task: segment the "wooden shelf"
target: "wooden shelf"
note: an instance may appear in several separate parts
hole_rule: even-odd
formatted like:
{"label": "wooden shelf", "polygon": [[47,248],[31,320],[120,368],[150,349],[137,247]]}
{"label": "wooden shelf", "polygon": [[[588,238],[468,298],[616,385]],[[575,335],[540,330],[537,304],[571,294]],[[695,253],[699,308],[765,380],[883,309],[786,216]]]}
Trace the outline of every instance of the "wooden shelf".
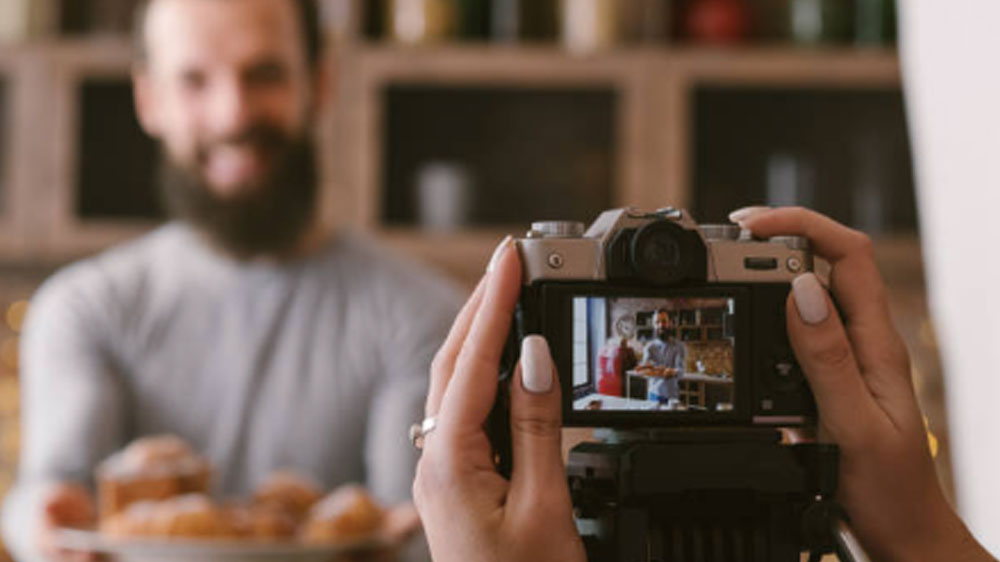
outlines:
{"label": "wooden shelf", "polygon": [[822,49],[784,46],[753,46],[718,49],[691,47],[636,48],[577,55],[553,46],[497,46],[476,44],[416,47],[369,44],[348,52],[343,56],[357,56],[368,72],[401,80],[409,78],[432,82],[472,82],[503,83],[508,82],[569,83],[588,82],[640,72],[672,73],[683,79],[716,83],[791,84],[853,87],[882,85],[893,86],[899,84],[899,64],[895,49],[826,48]]}

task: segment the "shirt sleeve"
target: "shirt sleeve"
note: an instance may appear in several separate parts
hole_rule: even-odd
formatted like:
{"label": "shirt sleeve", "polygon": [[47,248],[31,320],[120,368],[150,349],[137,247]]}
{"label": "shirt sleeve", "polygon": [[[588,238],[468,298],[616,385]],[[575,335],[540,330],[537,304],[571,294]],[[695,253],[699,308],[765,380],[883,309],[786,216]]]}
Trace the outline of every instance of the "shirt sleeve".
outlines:
{"label": "shirt sleeve", "polygon": [[369,415],[365,458],[367,483],[373,494],[383,502],[394,503],[410,500],[418,453],[409,441],[408,430],[411,424],[422,419],[429,383],[429,369],[434,356],[445,338],[460,305],[458,293],[446,282],[430,276],[417,275],[406,279],[406,289],[384,297],[378,322],[384,335],[379,356],[382,373],[374,394]]}
{"label": "shirt sleeve", "polygon": [[653,358],[651,353],[652,343],[647,343],[643,348],[641,363],[643,365],[649,365],[653,363]]}
{"label": "shirt sleeve", "polygon": [[94,292],[76,291],[61,280],[47,282],[33,300],[25,326],[21,346],[21,455],[15,484],[5,500],[2,521],[5,543],[19,561],[42,560],[34,544],[40,517],[41,497],[48,485],[57,481],[73,481],[90,485],[94,467],[99,461],[118,447],[122,436],[122,393],[118,376],[104,344],[109,319],[87,312],[101,310],[100,303],[93,302]]}

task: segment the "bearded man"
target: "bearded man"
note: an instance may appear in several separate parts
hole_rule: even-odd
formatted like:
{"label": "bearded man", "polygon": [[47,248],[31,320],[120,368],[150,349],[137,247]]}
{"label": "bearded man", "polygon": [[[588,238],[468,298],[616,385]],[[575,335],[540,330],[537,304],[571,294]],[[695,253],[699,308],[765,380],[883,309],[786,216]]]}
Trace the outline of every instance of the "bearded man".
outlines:
{"label": "bearded man", "polygon": [[213,462],[214,491],[219,496],[245,496],[276,468],[296,468],[328,488],[352,481],[365,483],[377,498],[387,503],[408,502],[417,456],[405,437],[409,423],[422,417],[429,365],[459,305],[454,289],[424,271],[386,255],[359,236],[324,228],[317,216],[317,156],[313,128],[327,92],[316,9],[308,0],[151,0],[139,6],[133,79],[139,123],[162,147],[161,189],[172,221],[140,239],[65,268],[44,284],[34,299],[23,337],[23,451],[17,482],[4,507],[4,536],[19,560],[80,557],[59,548],[54,529],[93,519],[91,493],[94,469],[105,458],[139,436],[170,433],[186,440]]}

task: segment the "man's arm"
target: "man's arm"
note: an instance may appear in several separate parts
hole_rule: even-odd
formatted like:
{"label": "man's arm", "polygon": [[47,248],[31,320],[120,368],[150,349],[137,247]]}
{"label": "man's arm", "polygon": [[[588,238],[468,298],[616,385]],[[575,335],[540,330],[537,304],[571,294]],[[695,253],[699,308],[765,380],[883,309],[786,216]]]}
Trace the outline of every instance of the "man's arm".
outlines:
{"label": "man's arm", "polygon": [[[121,385],[110,358],[110,350],[105,347],[110,319],[107,315],[110,303],[99,302],[99,292],[77,282],[87,278],[62,274],[45,284],[33,300],[22,338],[21,402],[22,446],[17,480],[6,500],[3,511],[3,531],[5,542],[19,560],[42,560],[40,538],[44,536],[45,528],[65,512],[57,505],[46,505],[60,499],[53,496],[53,487],[61,483],[79,483],[89,487],[94,466],[105,456],[118,447],[122,440],[122,396]],[[79,509],[69,511],[74,517]]]}
{"label": "man's arm", "polygon": [[650,365],[654,364],[654,360],[652,356],[652,346],[653,342],[647,342],[643,348],[642,357],[640,363],[642,365]]}
{"label": "man's arm", "polygon": [[676,341],[679,347],[678,352],[676,355],[674,367],[678,370],[678,374],[684,374],[686,368],[687,352],[688,352],[686,344],[679,340]]}

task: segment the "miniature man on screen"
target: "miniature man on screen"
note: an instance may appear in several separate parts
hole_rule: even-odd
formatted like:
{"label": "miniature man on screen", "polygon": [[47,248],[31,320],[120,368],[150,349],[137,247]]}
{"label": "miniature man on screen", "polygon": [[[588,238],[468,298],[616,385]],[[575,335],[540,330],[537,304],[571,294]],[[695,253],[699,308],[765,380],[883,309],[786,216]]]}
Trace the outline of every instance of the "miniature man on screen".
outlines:
{"label": "miniature man on screen", "polygon": [[659,308],[654,315],[655,338],[646,345],[643,352],[642,365],[648,365],[666,368],[660,373],[664,376],[650,377],[648,389],[648,399],[665,405],[676,404],[679,399],[679,386],[677,377],[684,373],[687,351],[685,345],[676,338],[668,310]]}

